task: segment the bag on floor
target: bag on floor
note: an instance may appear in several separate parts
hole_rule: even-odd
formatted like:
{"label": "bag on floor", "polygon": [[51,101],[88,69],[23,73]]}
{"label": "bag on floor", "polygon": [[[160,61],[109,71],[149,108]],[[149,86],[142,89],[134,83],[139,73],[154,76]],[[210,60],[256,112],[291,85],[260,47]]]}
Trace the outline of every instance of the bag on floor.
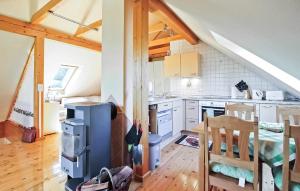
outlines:
{"label": "bag on floor", "polygon": [[133,171],[130,167],[126,166],[122,167],[114,168],[112,169],[102,168],[98,176],[86,182],[81,183],[76,189],[76,191],[128,191],[132,178]]}
{"label": "bag on floor", "polygon": [[22,137],[22,142],[29,143],[31,143],[35,141],[36,137],[36,128],[34,127],[30,127],[32,128],[24,128],[24,131]]}

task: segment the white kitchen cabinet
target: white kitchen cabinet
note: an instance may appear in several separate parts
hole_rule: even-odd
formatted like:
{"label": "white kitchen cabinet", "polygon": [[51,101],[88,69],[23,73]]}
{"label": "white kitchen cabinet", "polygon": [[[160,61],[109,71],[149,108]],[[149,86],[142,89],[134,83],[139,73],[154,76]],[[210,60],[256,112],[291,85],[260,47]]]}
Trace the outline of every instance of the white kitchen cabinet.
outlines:
{"label": "white kitchen cabinet", "polygon": [[186,130],[190,131],[192,128],[196,127],[199,123],[199,101],[195,100],[186,100],[185,113],[185,126]]}
{"label": "white kitchen cabinet", "polygon": [[274,104],[260,104],[259,109],[260,114],[259,115],[259,121],[264,122],[276,123],[277,121],[277,111],[276,113],[277,106]]}
{"label": "white kitchen cabinet", "polygon": [[165,77],[180,77],[180,56],[181,58],[180,54],[174,54],[176,55],[167,56],[165,57],[164,64],[164,71]]}
{"label": "white kitchen cabinet", "polygon": [[200,75],[200,55],[196,52],[189,52],[191,53],[187,53],[181,54],[180,60],[181,62],[180,66],[181,76],[184,77],[196,77]]}
{"label": "white kitchen cabinet", "polygon": [[183,116],[184,118],[183,113],[184,113],[183,110],[184,109],[183,106],[183,100],[177,100],[179,101],[174,101],[173,104],[173,136],[175,135],[179,135],[181,131],[182,130],[184,129],[184,125],[183,120],[184,122]]}

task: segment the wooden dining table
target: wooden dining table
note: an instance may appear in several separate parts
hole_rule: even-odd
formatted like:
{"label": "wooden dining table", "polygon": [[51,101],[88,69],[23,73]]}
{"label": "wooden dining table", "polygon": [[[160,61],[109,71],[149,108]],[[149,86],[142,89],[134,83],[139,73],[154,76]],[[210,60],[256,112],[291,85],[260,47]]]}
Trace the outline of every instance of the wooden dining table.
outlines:
{"label": "wooden dining table", "polygon": [[[280,167],[283,163],[283,133],[278,133],[263,129],[259,129],[259,155],[260,161],[265,163],[272,168]],[[204,145],[205,141],[204,125],[205,124],[201,123],[196,127],[191,130],[199,134],[199,191],[205,191],[205,177],[205,149]],[[296,150],[295,143],[293,140],[290,140],[290,161],[295,160],[295,154]],[[250,154],[254,146],[254,140],[250,134],[249,140],[249,144]]]}

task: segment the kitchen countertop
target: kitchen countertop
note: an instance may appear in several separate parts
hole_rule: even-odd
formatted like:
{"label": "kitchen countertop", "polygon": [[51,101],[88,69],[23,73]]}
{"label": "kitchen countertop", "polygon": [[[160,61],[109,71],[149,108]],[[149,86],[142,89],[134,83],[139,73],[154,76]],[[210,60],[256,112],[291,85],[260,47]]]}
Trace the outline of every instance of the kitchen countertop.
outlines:
{"label": "kitchen countertop", "polygon": [[187,97],[181,96],[177,96],[179,97],[163,98],[153,98],[149,99],[149,105],[152,105],[162,103],[169,102],[186,99],[192,100],[205,101],[213,101],[230,102],[249,103],[268,104],[277,104],[296,105],[300,105],[300,101],[287,101],[289,100],[279,101],[262,100],[244,99],[234,99],[227,97],[229,98],[224,97],[216,98],[211,97],[211,98],[204,97],[198,96]]}

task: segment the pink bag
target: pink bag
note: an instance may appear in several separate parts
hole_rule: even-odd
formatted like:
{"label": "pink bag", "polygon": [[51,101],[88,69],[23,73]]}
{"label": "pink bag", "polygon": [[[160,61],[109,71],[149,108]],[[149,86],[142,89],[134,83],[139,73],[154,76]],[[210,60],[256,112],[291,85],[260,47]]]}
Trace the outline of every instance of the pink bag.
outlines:
{"label": "pink bag", "polygon": [[35,142],[36,136],[36,128],[34,127],[30,127],[32,128],[24,128],[24,130],[22,138],[22,142],[30,143]]}

